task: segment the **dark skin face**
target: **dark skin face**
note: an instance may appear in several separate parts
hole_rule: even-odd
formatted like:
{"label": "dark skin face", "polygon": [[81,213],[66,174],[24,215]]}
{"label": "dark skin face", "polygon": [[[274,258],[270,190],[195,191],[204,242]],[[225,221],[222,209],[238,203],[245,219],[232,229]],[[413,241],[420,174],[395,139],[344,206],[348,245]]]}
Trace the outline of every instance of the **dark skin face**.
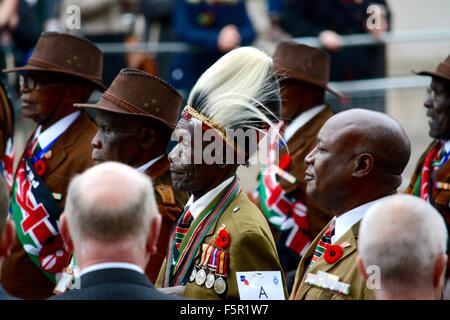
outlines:
{"label": "dark skin face", "polygon": [[33,90],[25,84],[20,87],[22,105],[21,110],[23,116],[34,121],[35,123],[42,124],[44,128],[49,126],[63,117],[75,111],[73,104],[77,102],[85,102],[89,97],[92,92],[93,88],[86,84],[80,81],[71,79],[70,77],[43,72],[39,73],[34,72],[23,76],[36,80],[36,86]]}
{"label": "dark skin face", "polygon": [[280,92],[282,104],[281,111],[281,118],[289,123],[299,115],[305,111],[324,103],[324,89],[314,85],[305,82],[299,81],[289,78],[280,81]]}
{"label": "dark skin face", "polygon": [[[202,151],[210,142],[198,142],[195,144],[193,140],[195,127],[194,124],[182,118],[177,125],[176,132],[182,136],[187,137],[180,134],[183,133],[190,135],[191,139],[185,138],[180,138],[178,143],[174,148],[169,155],[169,159],[171,163],[170,167],[173,186],[177,190],[193,193],[194,201],[213,189],[225,180],[235,175],[237,169],[237,165],[229,165],[207,164],[203,162],[199,164],[194,164],[194,147],[201,146]],[[185,163],[190,156],[191,163]]]}
{"label": "dark skin face", "polygon": [[446,80],[435,77],[434,76],[430,86],[431,91],[424,103],[424,105],[427,110],[427,116],[430,118],[429,123],[429,134],[432,138],[449,140],[450,138],[450,82]]}
{"label": "dark skin face", "polygon": [[154,158],[164,153],[168,141],[160,141],[157,131],[152,128],[148,127],[141,117],[127,115],[101,110],[97,110],[97,114],[95,119],[98,129],[91,143],[93,147],[92,158],[97,164],[107,161],[117,161],[135,167],[139,167]]}

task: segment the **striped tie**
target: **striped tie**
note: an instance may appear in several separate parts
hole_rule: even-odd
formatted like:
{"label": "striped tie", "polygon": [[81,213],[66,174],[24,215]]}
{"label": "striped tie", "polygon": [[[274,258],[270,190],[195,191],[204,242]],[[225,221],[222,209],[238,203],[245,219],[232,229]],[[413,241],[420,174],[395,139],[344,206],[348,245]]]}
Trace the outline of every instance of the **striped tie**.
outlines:
{"label": "striped tie", "polygon": [[331,244],[331,240],[334,235],[335,231],[335,219],[333,219],[333,220],[328,228],[325,232],[318,244],[316,248],[310,264],[310,267],[321,257],[326,250]]}
{"label": "striped tie", "polygon": [[183,240],[185,235],[188,231],[193,219],[189,207],[185,209],[185,213],[184,214],[179,220],[176,228],[175,243],[177,250],[178,250]]}

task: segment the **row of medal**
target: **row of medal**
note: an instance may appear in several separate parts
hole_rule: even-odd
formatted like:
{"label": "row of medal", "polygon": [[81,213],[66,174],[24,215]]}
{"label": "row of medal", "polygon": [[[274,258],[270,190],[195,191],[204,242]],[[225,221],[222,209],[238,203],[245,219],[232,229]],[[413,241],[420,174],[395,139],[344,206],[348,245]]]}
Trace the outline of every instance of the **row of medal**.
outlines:
{"label": "row of medal", "polygon": [[204,286],[209,289],[213,288],[218,295],[225,293],[227,287],[225,279],[227,275],[228,254],[226,251],[216,248],[209,244],[203,244],[200,265],[196,264],[193,269],[190,276],[189,281],[194,282],[200,286],[206,285]]}

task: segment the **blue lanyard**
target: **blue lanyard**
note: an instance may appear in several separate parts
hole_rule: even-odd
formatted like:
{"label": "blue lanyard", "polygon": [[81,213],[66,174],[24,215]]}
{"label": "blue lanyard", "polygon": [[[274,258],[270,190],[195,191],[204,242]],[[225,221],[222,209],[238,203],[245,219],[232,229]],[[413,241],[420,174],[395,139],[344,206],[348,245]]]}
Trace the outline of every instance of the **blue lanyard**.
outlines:
{"label": "blue lanyard", "polygon": [[52,147],[65,131],[64,131],[61,133],[54,139],[44,148],[36,155],[34,156],[32,160],[32,164],[34,164],[42,158]]}

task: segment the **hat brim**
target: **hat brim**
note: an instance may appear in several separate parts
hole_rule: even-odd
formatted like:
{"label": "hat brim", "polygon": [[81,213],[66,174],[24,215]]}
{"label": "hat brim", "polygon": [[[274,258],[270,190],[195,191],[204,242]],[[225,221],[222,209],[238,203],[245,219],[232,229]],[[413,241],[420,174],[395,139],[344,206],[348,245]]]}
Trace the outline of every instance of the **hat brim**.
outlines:
{"label": "hat brim", "polygon": [[450,75],[441,73],[440,72],[432,71],[423,71],[415,72],[417,71],[412,71],[412,73],[414,73],[416,75],[424,76],[437,77],[450,81]]}
{"label": "hat brim", "polygon": [[93,79],[87,77],[83,77],[83,76],[76,73],[69,72],[61,70],[53,69],[48,69],[30,65],[25,65],[27,66],[11,68],[2,70],[5,73],[10,73],[15,72],[19,73],[34,72],[39,72],[54,73],[72,76],[73,77],[84,80],[94,85],[95,87],[96,88],[102,92],[106,90],[107,89],[105,85],[99,80]]}
{"label": "hat brim", "polygon": [[78,103],[74,104],[74,107],[84,109],[93,109],[106,111],[115,113],[135,116],[142,117],[150,118],[159,121],[171,129],[175,129],[176,125],[168,122],[158,117],[152,115],[146,114],[141,113],[141,114],[130,112],[121,108],[114,104],[102,98],[98,103],[94,104],[89,104],[83,103],[85,104]]}
{"label": "hat brim", "polygon": [[293,79],[300,81],[303,81],[320,87],[324,89],[334,95],[340,98],[344,98],[346,96],[341,93],[330,86],[326,83],[317,80],[307,76],[301,73],[286,69],[278,65],[274,65],[274,71],[277,76]]}

